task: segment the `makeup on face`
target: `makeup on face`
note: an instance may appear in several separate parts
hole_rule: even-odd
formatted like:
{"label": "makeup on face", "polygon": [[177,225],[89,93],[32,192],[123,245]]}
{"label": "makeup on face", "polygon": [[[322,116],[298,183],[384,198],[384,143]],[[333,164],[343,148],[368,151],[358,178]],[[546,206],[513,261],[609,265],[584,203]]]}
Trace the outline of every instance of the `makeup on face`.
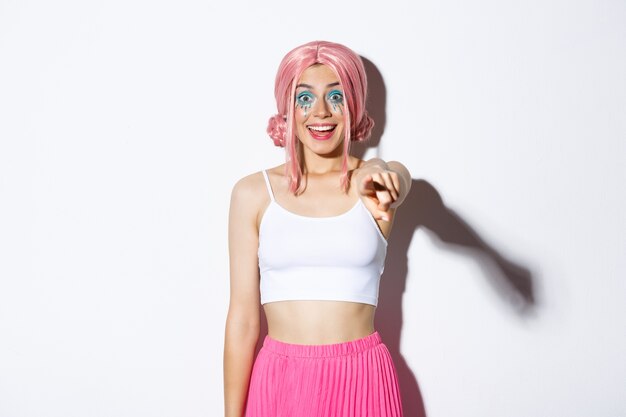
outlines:
{"label": "makeup on face", "polygon": [[296,136],[304,143],[305,147],[324,142],[332,145],[330,149],[327,145],[313,148],[315,152],[329,153],[329,151],[333,151],[342,144],[345,138],[344,131],[345,118],[344,107],[346,101],[343,89],[338,78],[331,68],[325,65],[313,65],[304,71],[297,84],[293,103],[295,112]]}
{"label": "makeup on face", "polygon": [[[327,140],[331,138],[337,125],[334,123],[313,123],[307,124],[307,128],[313,139],[320,140]],[[306,118],[310,109],[314,106],[318,99],[312,91],[308,90],[304,90],[296,95],[296,107],[299,107],[302,111],[302,115]],[[343,117],[343,92],[337,89],[333,89],[326,94],[325,99],[328,104],[329,108],[332,108],[333,112],[341,114]]]}
{"label": "makeup on face", "polygon": [[335,112],[339,111],[343,116],[343,94],[341,91],[337,90],[333,90],[327,94],[327,99]]}
{"label": "makeup on face", "polygon": [[304,116],[306,116],[308,111],[316,100],[315,96],[309,91],[303,91],[298,94],[296,98],[296,106],[303,110]]}
{"label": "makeup on face", "polygon": [[[313,92],[309,90],[304,90],[297,94],[296,95],[296,108],[300,108],[304,117],[308,116],[308,112],[315,104],[317,98]],[[333,89],[326,94],[326,100],[335,113],[337,112],[343,116],[343,93],[341,90]],[[301,84],[297,88],[305,87],[305,86],[310,88],[310,86]]]}

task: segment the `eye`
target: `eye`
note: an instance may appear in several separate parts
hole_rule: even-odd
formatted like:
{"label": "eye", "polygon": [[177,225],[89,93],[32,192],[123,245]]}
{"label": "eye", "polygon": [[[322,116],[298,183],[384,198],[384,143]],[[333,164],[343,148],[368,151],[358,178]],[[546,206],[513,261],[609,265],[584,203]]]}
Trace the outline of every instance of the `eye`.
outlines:
{"label": "eye", "polygon": [[314,100],[314,99],[313,95],[309,92],[303,92],[299,94],[298,94],[296,98],[296,103],[301,106],[307,106],[312,104]]}
{"label": "eye", "polygon": [[343,94],[342,92],[337,90],[332,90],[328,95],[328,99],[331,103],[336,104],[342,104],[343,102]]}

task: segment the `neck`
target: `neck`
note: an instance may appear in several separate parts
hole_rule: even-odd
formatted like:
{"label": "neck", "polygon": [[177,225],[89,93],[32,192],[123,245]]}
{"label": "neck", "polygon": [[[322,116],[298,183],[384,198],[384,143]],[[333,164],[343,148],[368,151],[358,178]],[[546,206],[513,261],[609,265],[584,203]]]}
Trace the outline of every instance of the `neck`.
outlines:
{"label": "neck", "polygon": [[303,173],[314,174],[322,174],[342,171],[343,155],[342,149],[339,148],[331,154],[325,155],[319,155],[307,149],[304,149],[302,155],[302,167]]}

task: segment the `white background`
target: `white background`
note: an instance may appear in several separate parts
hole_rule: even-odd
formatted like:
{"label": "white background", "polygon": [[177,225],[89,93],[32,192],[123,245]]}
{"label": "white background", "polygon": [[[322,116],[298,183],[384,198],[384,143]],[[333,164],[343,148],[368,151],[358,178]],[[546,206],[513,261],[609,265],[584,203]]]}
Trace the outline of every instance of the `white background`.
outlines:
{"label": "white background", "polygon": [[[626,192],[626,3],[616,0],[550,1],[310,2],[235,2],[114,0],[105,2],[0,0],[0,417],[171,416],[219,416],[223,411],[222,366],[223,336],[228,297],[227,218],[230,190],[239,177],[282,162],[283,154],[265,134],[267,119],[274,114],[273,83],[278,62],[289,49],[316,38],[344,43],[367,59],[372,87],[370,107],[378,125],[367,154],[404,161],[414,177],[413,192],[398,214],[381,291],[376,325],[393,354],[400,376],[406,417],[520,416],[616,417],[626,415],[626,313]],[[535,302],[524,309],[506,282],[531,280]]]}

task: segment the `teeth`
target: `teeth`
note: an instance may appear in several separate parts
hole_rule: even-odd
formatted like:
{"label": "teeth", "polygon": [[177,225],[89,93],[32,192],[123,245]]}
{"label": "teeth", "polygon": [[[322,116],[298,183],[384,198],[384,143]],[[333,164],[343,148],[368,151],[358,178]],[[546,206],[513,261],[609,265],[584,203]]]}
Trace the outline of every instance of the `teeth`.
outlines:
{"label": "teeth", "polygon": [[309,129],[317,131],[329,131],[335,128],[335,126],[309,126]]}

